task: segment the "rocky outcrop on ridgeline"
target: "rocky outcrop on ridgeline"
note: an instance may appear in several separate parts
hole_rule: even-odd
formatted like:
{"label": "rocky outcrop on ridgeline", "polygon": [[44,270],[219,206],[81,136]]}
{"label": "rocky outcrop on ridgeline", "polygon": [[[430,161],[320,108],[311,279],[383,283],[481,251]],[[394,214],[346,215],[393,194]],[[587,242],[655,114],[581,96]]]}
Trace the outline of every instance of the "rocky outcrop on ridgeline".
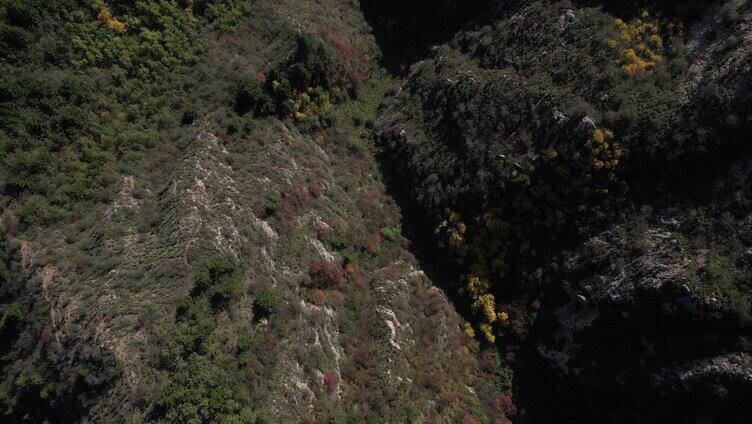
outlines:
{"label": "rocky outcrop on ridgeline", "polygon": [[[577,400],[583,407],[564,415],[570,419],[594,422],[606,416],[628,422],[663,420],[692,423],[704,419],[714,422],[744,422],[750,411],[745,401],[752,392],[752,378],[750,363],[752,327],[748,276],[752,260],[748,230],[750,215],[726,216],[724,224],[701,215],[708,211],[699,209],[688,213],[653,213],[646,211],[633,221],[618,225],[586,241],[580,249],[563,254],[556,266],[560,268],[558,293],[548,295],[549,308],[540,314],[530,348],[533,355],[540,355],[557,384],[545,397],[565,410],[567,402]],[[707,224],[715,234],[709,234],[697,228]],[[550,416],[537,410],[536,421]]]}

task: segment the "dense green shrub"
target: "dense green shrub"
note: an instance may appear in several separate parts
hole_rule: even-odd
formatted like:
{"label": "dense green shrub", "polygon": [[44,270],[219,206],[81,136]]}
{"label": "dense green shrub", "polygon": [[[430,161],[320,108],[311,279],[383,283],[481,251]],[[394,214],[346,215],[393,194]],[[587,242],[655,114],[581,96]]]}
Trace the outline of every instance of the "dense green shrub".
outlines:
{"label": "dense green shrub", "polygon": [[24,28],[31,28],[41,21],[43,7],[45,2],[40,0],[32,0],[28,1],[16,0],[9,0],[4,2],[3,3],[2,8],[3,16],[7,23]]}
{"label": "dense green shrub", "polygon": [[356,137],[352,137],[348,139],[347,147],[350,152],[357,154],[362,154],[367,150],[367,146],[365,142],[360,138]]}
{"label": "dense green shrub", "polygon": [[179,368],[172,376],[170,381],[160,386],[149,405],[148,416],[151,421],[162,423],[197,423],[212,422],[235,423],[255,423],[255,415],[248,406],[248,399],[242,396],[243,391],[238,386],[231,372],[202,357],[194,357],[184,366]]}
{"label": "dense green shrub", "polygon": [[32,41],[33,35],[29,32],[21,28],[3,23],[0,23],[0,51],[5,55],[9,55],[14,51],[19,50]]}
{"label": "dense green shrub", "polygon": [[[70,345],[65,351],[58,346],[37,346],[17,361],[10,378],[0,386],[0,392],[5,391],[6,397],[0,400],[4,405],[3,418],[11,422],[21,422],[25,420],[40,422],[57,420],[62,421],[79,421],[92,402],[106,390],[119,375],[119,368],[113,356],[104,350],[86,346],[80,341],[69,340]],[[46,332],[45,337],[52,336]]]}
{"label": "dense green shrub", "polygon": [[236,116],[229,119],[226,130],[227,135],[237,135],[243,137],[248,135],[255,131],[258,127],[256,122],[251,115],[247,115],[243,116]]}
{"label": "dense green shrub", "polygon": [[[337,72],[343,65],[335,62],[328,46],[322,39],[305,34],[298,34],[295,53],[274,67],[266,74],[260,73],[253,76],[244,75],[240,78],[235,93],[233,109],[239,115],[249,114],[254,117],[275,115],[290,118],[297,122],[305,125],[304,131],[308,132],[330,125],[332,120],[330,113],[332,109],[332,102],[340,99],[343,87],[346,83]],[[235,119],[228,127],[228,134],[246,134],[251,131],[242,126],[242,121]]]}
{"label": "dense green shrub", "polygon": [[22,316],[20,311],[15,307],[11,306],[4,309],[0,318],[0,340],[3,340],[3,345],[0,349],[0,353],[4,353],[11,348],[21,329],[22,321]]}
{"label": "dense green shrub", "polygon": [[240,271],[236,262],[230,259],[224,258],[216,258],[206,262],[195,274],[194,279],[194,284],[191,294],[192,298],[197,298],[203,295],[209,300],[214,307],[219,307],[226,306],[232,297],[234,291],[238,288],[240,281]]}
{"label": "dense green shrub", "polygon": [[264,207],[264,217],[268,218],[274,216],[280,211],[281,207],[281,199],[278,192],[274,192],[266,201]]}
{"label": "dense green shrub", "polygon": [[209,22],[212,28],[216,28],[222,31],[227,31],[233,28],[241,22],[242,18],[250,12],[251,8],[251,2],[235,0],[183,0],[183,3],[187,3],[186,6],[190,6],[195,15],[201,16]]}
{"label": "dense green shrub", "polygon": [[[71,74],[58,79],[46,80],[41,74],[16,72],[8,69],[9,74],[0,84],[0,109],[6,111],[0,119],[0,159],[4,166],[0,170],[4,184],[0,188],[5,193],[12,196],[26,207],[25,221],[47,221],[54,216],[60,219],[82,202],[92,201],[103,186],[111,181],[106,165],[114,152],[104,150],[98,143],[103,133],[102,123],[94,112],[94,84],[87,76]],[[62,212],[48,215],[37,220],[32,213],[32,209],[45,210],[44,203]]]}
{"label": "dense green shrub", "polygon": [[0,241],[0,341],[0,422],[73,422],[80,421],[90,406],[102,393],[106,392],[120,375],[119,365],[109,350],[95,343],[89,337],[73,338],[57,332],[50,321],[49,306],[41,294],[18,272],[21,265],[17,246],[11,245],[4,236]]}
{"label": "dense green shrub", "polygon": [[263,319],[267,319],[280,308],[280,302],[276,294],[270,291],[264,291],[259,293],[258,293],[254,299],[253,306],[253,311],[254,321],[258,321]]}
{"label": "dense green shrub", "polygon": [[191,104],[184,108],[181,120],[182,125],[189,125],[193,124],[200,114],[200,111],[197,105]]}
{"label": "dense green shrub", "polygon": [[388,241],[392,242],[397,241],[400,237],[400,233],[399,229],[391,227],[385,227],[380,230],[380,233],[382,237]]}
{"label": "dense green shrub", "polygon": [[254,79],[250,77],[244,77],[239,81],[237,91],[235,102],[235,110],[238,115],[243,115],[247,113],[251,113],[255,116],[260,116],[271,115],[276,112],[276,108],[271,97],[266,93],[261,85]]}
{"label": "dense green shrub", "polygon": [[334,61],[328,48],[324,41],[306,34],[301,34],[298,38],[296,52],[287,65],[287,77],[290,81],[293,87],[303,90],[309,87],[315,87],[332,88],[334,84],[335,78],[333,74],[336,70]]}
{"label": "dense green shrub", "polygon": [[193,422],[253,422],[255,415],[249,405],[248,388],[241,385],[240,374],[233,369],[240,366],[239,359],[233,355],[231,365],[226,364],[222,353],[225,348],[215,334],[215,314],[219,311],[218,307],[228,305],[234,297],[240,280],[241,272],[235,260],[219,257],[207,261],[194,272],[194,285],[190,294],[177,305],[174,321],[162,329],[164,337],[160,340],[158,348],[158,368],[168,372],[166,379],[160,382],[154,394],[148,398],[146,410],[149,421],[174,423]]}

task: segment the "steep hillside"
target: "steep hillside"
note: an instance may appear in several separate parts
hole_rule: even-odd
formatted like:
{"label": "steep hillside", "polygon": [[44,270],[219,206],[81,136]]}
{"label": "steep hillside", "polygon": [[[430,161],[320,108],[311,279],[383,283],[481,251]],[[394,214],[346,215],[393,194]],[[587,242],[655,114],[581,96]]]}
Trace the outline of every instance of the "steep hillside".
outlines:
{"label": "steep hillside", "polygon": [[471,26],[413,66],[400,91],[385,106],[374,130],[393,185],[406,191],[403,202],[417,216],[430,252],[453,262],[442,271],[454,275],[455,292],[463,299],[475,333],[509,355],[503,366],[514,369],[518,407],[527,407],[522,422],[745,422],[750,413],[743,399],[750,394],[750,294],[748,154],[745,145],[752,132],[749,40],[751,3],[731,1],[717,4],[643,2],[634,6],[595,2],[517,2],[490,25]]}
{"label": "steep hillside", "polygon": [[6,2],[0,7],[4,79],[0,85],[3,225],[1,313],[2,349],[0,395],[4,422],[378,422],[489,420],[504,417],[497,400],[510,381],[496,372],[496,358],[462,333],[460,317],[418,266],[400,232],[401,215],[381,184],[366,126],[393,81],[377,70],[378,51],[360,10],[348,1],[264,1]]}

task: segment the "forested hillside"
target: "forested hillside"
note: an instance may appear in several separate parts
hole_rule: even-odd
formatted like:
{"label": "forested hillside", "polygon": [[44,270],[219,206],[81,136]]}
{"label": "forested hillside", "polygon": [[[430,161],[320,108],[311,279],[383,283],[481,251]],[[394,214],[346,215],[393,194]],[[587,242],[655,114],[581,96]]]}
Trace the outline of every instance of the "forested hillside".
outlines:
{"label": "forested hillside", "polygon": [[400,214],[380,183],[367,127],[381,99],[396,83],[378,69],[378,49],[356,4],[337,1],[139,1],[132,1],[2,2],[2,66],[0,132],[3,252],[0,310],[2,314],[1,411],[4,422],[285,422],[453,420],[464,415],[491,418],[504,416],[495,399],[501,395],[502,376],[495,375],[495,359],[462,334],[459,316],[418,267],[400,233]]}
{"label": "forested hillside", "polygon": [[495,423],[606,422],[747,423],[752,411],[752,232],[750,140],[752,136],[752,3],[747,0],[706,1],[350,0],[0,0],[0,422],[61,423]]}
{"label": "forested hillside", "polygon": [[750,2],[732,1],[721,4],[642,2],[633,6],[615,3],[516,2],[491,23],[473,23],[412,67],[400,91],[388,101],[376,124],[376,138],[393,185],[405,188],[404,204],[415,216],[432,254],[445,258],[444,275],[450,275],[469,319],[466,331],[507,352],[522,350],[514,367],[518,401],[528,407],[528,421],[547,422],[563,419],[574,422],[745,422],[750,412],[743,400],[750,392],[750,315],[749,162],[746,144],[751,137]]}

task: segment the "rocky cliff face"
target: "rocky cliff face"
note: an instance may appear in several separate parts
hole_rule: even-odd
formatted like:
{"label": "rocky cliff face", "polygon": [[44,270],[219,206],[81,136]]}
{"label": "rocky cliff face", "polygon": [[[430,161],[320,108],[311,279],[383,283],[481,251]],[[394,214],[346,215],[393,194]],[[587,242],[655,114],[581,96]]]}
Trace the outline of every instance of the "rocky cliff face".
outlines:
{"label": "rocky cliff face", "polygon": [[[584,407],[570,418],[596,420],[603,414],[603,405],[611,405],[613,417],[629,421],[658,419],[679,422],[744,422],[750,411],[743,400],[750,392],[750,304],[747,274],[750,267],[748,230],[749,214],[725,215],[720,223],[713,218],[711,210],[686,206],[657,211],[645,210],[635,219],[612,228],[587,240],[583,246],[560,257],[559,292],[551,297],[559,299],[555,307],[541,314],[531,348],[554,373],[549,376],[560,383],[549,395],[554,404],[574,392]],[[733,175],[748,183],[748,165],[733,166]]]}

